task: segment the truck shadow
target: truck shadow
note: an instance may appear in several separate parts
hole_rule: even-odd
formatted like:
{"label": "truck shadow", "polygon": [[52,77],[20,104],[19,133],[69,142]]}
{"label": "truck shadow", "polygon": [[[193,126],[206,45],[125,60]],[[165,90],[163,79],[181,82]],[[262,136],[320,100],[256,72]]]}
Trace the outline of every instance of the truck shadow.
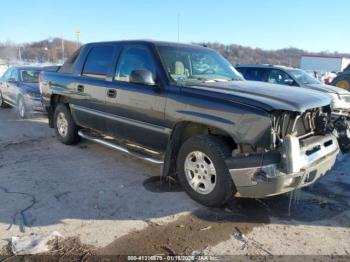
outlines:
{"label": "truck shadow", "polygon": [[[339,217],[349,212],[350,183],[349,174],[344,173],[350,157],[338,162],[334,170],[311,187],[295,191],[294,193],[263,199],[234,199],[222,208],[206,208],[192,201],[182,190],[178,184],[164,183],[159,180],[157,168],[99,145],[84,141],[77,146],[65,146],[53,138],[53,131],[47,128],[47,122],[27,120],[20,124],[24,128],[20,129],[18,123],[0,113],[0,128],[1,132],[0,151],[0,223],[7,225],[8,230],[18,226],[23,233],[30,227],[39,227],[65,223],[70,219],[93,221],[115,220],[116,228],[121,221],[148,221],[175,215],[184,212],[188,212],[200,220],[211,221],[218,219],[222,222],[255,224],[260,223],[304,224],[349,227],[349,219],[340,221]],[[19,136],[22,141],[15,141]]]}

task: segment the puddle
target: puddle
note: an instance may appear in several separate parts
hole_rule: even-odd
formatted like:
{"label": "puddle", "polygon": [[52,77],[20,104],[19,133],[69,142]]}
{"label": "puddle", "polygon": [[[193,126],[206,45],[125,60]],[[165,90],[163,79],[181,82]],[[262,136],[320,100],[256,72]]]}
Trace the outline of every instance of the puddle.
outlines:
{"label": "puddle", "polygon": [[[228,239],[235,234],[246,234],[259,224],[232,222],[226,217],[223,212],[213,212],[206,210],[202,210],[190,215],[186,215],[181,217],[175,221],[164,225],[151,224],[143,230],[133,232],[123,237],[119,238],[104,248],[99,250],[97,254],[106,255],[190,255],[193,251],[203,249],[208,246],[212,246]],[[226,216],[233,217],[232,215],[226,214]]]}
{"label": "puddle", "polygon": [[240,213],[249,217],[253,217],[257,218],[257,223],[263,219],[267,220],[269,217],[273,217],[287,221],[293,220],[303,222],[313,222],[333,218],[349,209],[348,202],[348,196],[341,194],[336,194],[332,191],[328,191],[322,184],[315,184],[313,187],[296,190],[290,193],[263,199],[235,199],[226,206],[232,213]]}
{"label": "puddle", "polygon": [[[286,224],[302,224],[311,223],[315,225],[328,225],[338,221],[338,219],[344,212],[349,210],[350,185],[346,182],[322,179],[312,186],[304,188],[285,194],[264,199],[250,199],[236,198],[221,208],[201,208],[190,215],[184,216],[173,222],[163,225],[151,224],[143,230],[134,232],[116,240],[105,248],[99,250],[99,254],[110,255],[114,254],[149,255],[190,255],[193,251],[203,249],[209,246],[213,246],[238,234],[245,235],[255,228],[270,223],[271,218],[276,218]],[[182,191],[181,186],[173,181],[162,180],[158,177],[152,177],[145,180],[143,184],[147,190],[158,193]],[[350,226],[349,222],[339,224],[344,227]]]}
{"label": "puddle", "polygon": [[180,184],[176,181],[175,181],[168,177],[154,176],[146,179],[143,183],[144,188],[149,191],[155,193],[177,192],[182,192],[183,190]]}
{"label": "puddle", "polygon": [[[216,209],[217,213],[223,210],[229,210],[232,216],[239,216],[245,218],[244,222],[263,223],[268,223],[271,216],[281,220],[288,221],[293,220],[303,222],[313,222],[327,219],[331,219],[349,209],[350,184],[339,181],[326,181],[318,182],[311,186],[296,190],[285,194],[263,199],[253,199],[235,198],[221,209]],[[175,181],[165,180],[167,178],[151,177],[144,181],[143,185],[149,191],[158,193],[173,192],[178,192],[183,191],[180,184]]]}

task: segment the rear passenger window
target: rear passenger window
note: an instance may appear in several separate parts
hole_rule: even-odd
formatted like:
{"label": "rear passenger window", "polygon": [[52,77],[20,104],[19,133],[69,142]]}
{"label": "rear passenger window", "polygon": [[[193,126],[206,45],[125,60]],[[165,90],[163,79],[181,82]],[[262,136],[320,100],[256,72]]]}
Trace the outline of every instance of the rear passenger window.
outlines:
{"label": "rear passenger window", "polygon": [[265,82],[267,77],[267,69],[263,68],[246,68],[245,72],[244,73],[244,78],[247,80],[256,81],[260,81]]}
{"label": "rear passenger window", "polygon": [[84,76],[99,78],[105,78],[108,73],[109,70],[112,65],[113,59],[113,52],[114,48],[111,46],[103,46],[99,47],[96,47],[91,49],[85,62],[85,63],[82,74]]}

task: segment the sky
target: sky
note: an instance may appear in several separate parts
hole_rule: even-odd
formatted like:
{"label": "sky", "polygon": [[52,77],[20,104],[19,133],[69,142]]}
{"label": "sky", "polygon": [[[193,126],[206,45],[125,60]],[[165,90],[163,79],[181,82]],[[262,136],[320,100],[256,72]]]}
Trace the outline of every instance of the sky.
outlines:
{"label": "sky", "polygon": [[276,49],[292,47],[300,48],[309,51],[334,51],[350,53],[350,33],[349,20],[350,0],[196,0],[178,0],[174,1],[162,0],[69,0],[13,0],[0,2],[0,41],[11,41],[19,43],[36,41],[53,37],[61,37],[72,40],[76,40],[75,31],[80,31],[80,39],[82,43],[101,41],[128,39],[152,39],[168,41],[178,41],[178,19],[179,21],[179,41],[187,43],[192,42],[220,42],[226,44],[236,44],[272,50]]}

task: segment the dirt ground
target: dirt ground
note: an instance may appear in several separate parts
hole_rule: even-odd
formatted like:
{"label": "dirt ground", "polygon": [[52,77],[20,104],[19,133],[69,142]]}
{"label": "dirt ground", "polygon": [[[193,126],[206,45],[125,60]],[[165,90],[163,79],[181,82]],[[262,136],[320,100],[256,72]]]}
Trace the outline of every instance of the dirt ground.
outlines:
{"label": "dirt ground", "polygon": [[53,130],[48,128],[45,116],[40,115],[21,121],[12,109],[1,109],[0,114],[0,246],[6,246],[12,236],[19,236],[57,231],[66,237],[78,238],[81,242],[94,248],[98,254],[109,255],[133,254],[146,255],[166,254],[247,255],[291,255],[295,254],[318,255],[350,255],[350,156],[341,156],[333,171],[324,177],[311,187],[296,191],[295,193],[262,200],[246,199],[237,199],[220,209],[208,209],[194,202],[184,193],[179,185],[160,181],[158,176],[160,172],[159,168],[99,145],[84,141],[76,146],[65,146],[55,139]]}

